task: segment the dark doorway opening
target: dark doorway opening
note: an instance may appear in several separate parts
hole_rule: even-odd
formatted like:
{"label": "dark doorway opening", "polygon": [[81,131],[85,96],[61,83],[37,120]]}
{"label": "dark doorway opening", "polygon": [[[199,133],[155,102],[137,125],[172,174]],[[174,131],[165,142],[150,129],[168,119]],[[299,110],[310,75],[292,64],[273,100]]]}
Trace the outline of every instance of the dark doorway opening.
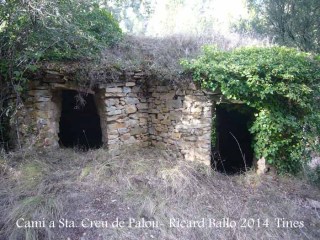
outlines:
{"label": "dark doorway opening", "polygon": [[244,105],[238,104],[220,104],[216,106],[216,147],[215,145],[216,153],[213,162],[214,165],[218,171],[228,174],[236,174],[245,171],[252,166],[254,153],[252,147],[252,136],[249,131],[249,125],[253,120],[253,110]]}
{"label": "dark doorway opening", "polygon": [[62,105],[60,121],[59,137],[60,141],[60,145],[66,147],[75,147],[79,148],[83,150],[87,150],[93,148],[98,148],[102,146],[102,136],[100,122],[100,118],[98,114],[96,105],[92,94],[81,95],[82,104],[78,103],[80,102],[79,93],[73,90],[63,90],[62,93]]}

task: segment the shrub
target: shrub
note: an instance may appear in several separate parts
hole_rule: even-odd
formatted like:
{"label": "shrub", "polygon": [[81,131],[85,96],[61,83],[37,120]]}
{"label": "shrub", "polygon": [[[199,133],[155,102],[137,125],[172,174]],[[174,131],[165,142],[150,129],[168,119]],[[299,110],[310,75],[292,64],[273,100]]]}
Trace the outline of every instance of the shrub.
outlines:
{"label": "shrub", "polygon": [[37,63],[42,60],[77,60],[85,58],[95,59],[104,48],[114,45],[122,36],[121,30],[117,22],[107,10],[99,7],[98,1],[70,0],[56,1],[42,0],[44,1],[32,0],[26,1],[0,1],[0,93],[0,132],[3,145],[7,145],[8,112],[9,106],[8,101],[14,93],[16,100],[14,110],[20,102],[22,93],[27,89],[28,79],[28,73],[38,70]]}
{"label": "shrub", "polygon": [[255,156],[259,158],[265,157],[269,163],[277,167],[280,172],[296,173],[301,167],[301,163],[309,159],[310,152],[319,150],[316,142],[320,132],[319,94],[320,64],[319,58],[315,57],[310,54],[284,47],[256,48],[258,47],[241,48],[230,51],[220,51],[216,47],[206,46],[202,56],[194,60],[181,62],[185,68],[193,74],[194,80],[200,84],[202,88],[220,92],[229,99],[240,100],[257,110],[254,122],[250,129],[255,138],[254,145]]}

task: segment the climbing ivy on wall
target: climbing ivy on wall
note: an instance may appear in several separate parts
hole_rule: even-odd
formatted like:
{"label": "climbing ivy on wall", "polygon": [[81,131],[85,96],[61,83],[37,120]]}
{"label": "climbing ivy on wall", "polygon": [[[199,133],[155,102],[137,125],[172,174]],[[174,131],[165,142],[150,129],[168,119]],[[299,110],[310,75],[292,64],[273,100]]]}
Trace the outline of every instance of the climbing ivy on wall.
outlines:
{"label": "climbing ivy on wall", "polygon": [[226,98],[242,101],[257,111],[253,124],[249,131],[254,135],[254,150],[257,158],[265,157],[268,163],[273,165],[281,172],[297,173],[303,163],[309,159],[311,152],[319,151],[318,138],[320,131],[320,58],[291,48],[279,47],[257,48],[258,47],[241,48],[230,51],[222,51],[212,46],[206,46],[202,55],[198,59],[182,61],[183,66],[192,73],[194,80],[200,84],[202,88],[221,92]]}

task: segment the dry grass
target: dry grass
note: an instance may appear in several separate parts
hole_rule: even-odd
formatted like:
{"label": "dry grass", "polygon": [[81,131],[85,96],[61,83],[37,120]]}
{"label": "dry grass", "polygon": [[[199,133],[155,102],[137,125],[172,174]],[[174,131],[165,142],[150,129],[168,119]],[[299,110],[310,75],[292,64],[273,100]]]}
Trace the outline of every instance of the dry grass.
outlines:
{"label": "dry grass", "polygon": [[111,69],[115,67],[119,69],[132,70],[132,71],[140,69],[148,73],[149,76],[155,77],[161,80],[182,81],[185,77],[183,74],[183,69],[179,62],[183,59],[190,59],[198,57],[201,54],[203,45],[215,45],[220,49],[229,50],[237,47],[241,47],[251,45],[267,45],[262,40],[258,40],[251,37],[236,34],[225,36],[217,32],[212,31],[210,32],[204,32],[198,35],[176,34],[159,38],[133,36],[125,36],[123,40],[118,43],[115,47],[107,49],[102,54],[103,58],[100,64],[104,67]]}
{"label": "dry grass", "polygon": [[45,70],[51,69],[62,73],[67,76],[78,81],[78,83],[84,87],[92,87],[99,83],[112,82],[122,80],[124,75],[132,72],[143,71],[148,78],[163,81],[168,81],[172,84],[184,84],[186,80],[190,81],[190,77],[186,75],[183,68],[180,63],[182,59],[190,59],[197,58],[202,52],[203,45],[214,45],[221,49],[228,50],[239,47],[250,46],[265,46],[270,44],[266,39],[257,39],[251,36],[247,36],[236,34],[232,34],[226,36],[214,31],[210,32],[204,32],[198,35],[178,34],[161,37],[153,37],[125,35],[116,45],[103,51],[97,61],[67,62],[44,62],[42,68]]}
{"label": "dry grass", "polygon": [[[201,165],[183,161],[171,152],[152,148],[147,149],[136,149],[108,152],[102,149],[83,153],[70,149],[50,150],[9,154],[3,155],[1,161],[0,205],[3,206],[0,211],[1,239],[68,239],[147,239],[315,239],[320,237],[320,210],[307,204],[309,199],[320,201],[319,189],[312,187],[303,181],[288,177],[268,176],[258,177],[252,171],[236,176],[227,176],[212,171]],[[74,221],[80,227],[72,228],[47,228],[36,228],[18,229],[15,224],[20,217],[32,220],[53,220],[66,219]],[[86,218],[93,220],[102,220],[111,223],[117,219],[125,221],[125,227],[89,228],[81,227],[81,221]],[[207,227],[170,227],[170,219],[198,221],[204,220]],[[148,228],[128,227],[129,218],[139,220],[158,221],[160,227]],[[303,228],[280,228],[275,225],[274,218],[284,218],[289,221],[303,221]],[[208,227],[209,219],[222,220],[224,217],[237,222],[237,227]],[[255,223],[254,227],[240,227],[241,219],[254,219]],[[258,218],[261,222],[269,219],[269,226],[257,226]]]}

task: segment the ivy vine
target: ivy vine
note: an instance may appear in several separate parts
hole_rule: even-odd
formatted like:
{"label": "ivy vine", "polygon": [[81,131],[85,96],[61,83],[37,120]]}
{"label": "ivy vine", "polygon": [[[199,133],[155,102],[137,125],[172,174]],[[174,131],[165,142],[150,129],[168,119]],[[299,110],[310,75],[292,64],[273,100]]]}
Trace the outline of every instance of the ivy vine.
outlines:
{"label": "ivy vine", "polygon": [[191,72],[195,81],[199,83],[203,89],[215,91],[219,90],[226,98],[241,101],[256,110],[255,119],[250,131],[254,136],[254,150],[257,158],[265,157],[268,163],[273,165],[282,173],[297,173],[304,162],[310,159],[310,152],[319,152],[320,114],[320,58],[311,54],[284,47],[271,47],[261,48],[257,47],[241,48],[230,51],[222,51],[213,46],[206,46],[201,57],[189,61],[183,59],[182,64],[186,70]]}

